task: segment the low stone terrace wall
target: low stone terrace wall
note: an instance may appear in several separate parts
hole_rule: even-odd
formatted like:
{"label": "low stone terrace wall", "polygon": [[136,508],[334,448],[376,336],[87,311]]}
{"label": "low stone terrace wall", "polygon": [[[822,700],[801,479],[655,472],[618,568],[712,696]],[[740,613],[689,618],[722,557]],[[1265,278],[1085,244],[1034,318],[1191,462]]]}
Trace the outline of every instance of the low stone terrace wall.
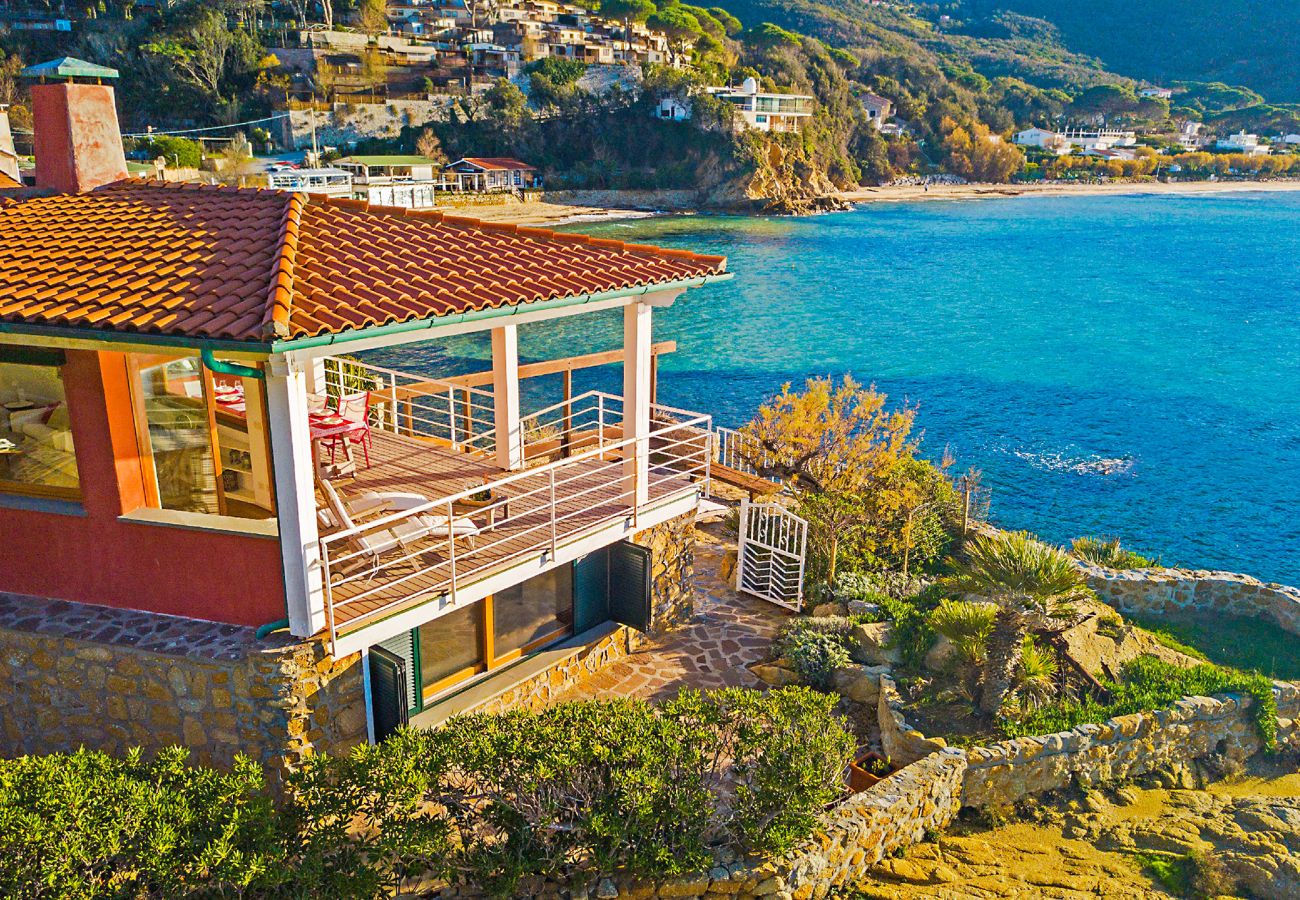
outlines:
{"label": "low stone terrace wall", "polygon": [[258,641],[253,629],[141,612],[0,593],[0,757],[72,751],[82,746],[119,754],[137,745],[151,751],[180,743],[191,748],[195,762],[226,766],[240,751],[278,772],[318,750],[342,751],[366,739],[366,720],[359,654],[335,661],[320,641],[299,642],[280,634]]}
{"label": "low stone terrace wall", "polygon": [[1251,712],[1254,698],[1222,695],[1215,697],[1189,697],[1177,702],[1172,708],[1117,717],[1100,724],[1085,724],[1065,732],[1044,736],[1018,738],[967,751],[968,765],[962,791],[962,805],[974,807],[1005,806],[1034,794],[1078,784],[1088,786],[1131,778],[1164,769],[1179,769],[1214,754],[1241,761],[1259,752],[1262,747]]}
{"label": "low stone terrace wall", "polygon": [[1300,588],[1263,582],[1248,575],[1219,571],[1160,568],[1120,570],[1084,565],[1088,585],[1107,603],[1122,613],[1157,615],[1187,611],[1209,611],[1268,619],[1292,634],[1300,634]]}

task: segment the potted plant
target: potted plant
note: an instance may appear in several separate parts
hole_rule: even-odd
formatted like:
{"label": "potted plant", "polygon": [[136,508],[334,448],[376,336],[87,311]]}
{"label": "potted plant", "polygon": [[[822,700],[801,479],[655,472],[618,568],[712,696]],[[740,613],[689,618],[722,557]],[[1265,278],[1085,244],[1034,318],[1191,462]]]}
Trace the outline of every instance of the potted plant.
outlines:
{"label": "potted plant", "polygon": [[873,751],[868,750],[861,753],[851,761],[848,767],[848,779],[850,791],[859,792],[870,788],[884,778],[893,773],[896,769],[889,757],[881,755]]}

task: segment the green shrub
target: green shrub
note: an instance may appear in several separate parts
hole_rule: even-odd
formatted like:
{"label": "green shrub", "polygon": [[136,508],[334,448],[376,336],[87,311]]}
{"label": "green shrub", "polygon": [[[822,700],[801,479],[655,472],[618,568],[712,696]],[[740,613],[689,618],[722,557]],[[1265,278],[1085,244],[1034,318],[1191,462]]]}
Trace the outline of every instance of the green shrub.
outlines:
{"label": "green shrub", "polygon": [[202,146],[196,141],[186,138],[168,135],[160,135],[152,137],[139,139],[135,148],[144,150],[151,161],[159,157],[165,157],[167,167],[197,168],[200,166],[202,157]]}
{"label": "green shrub", "polygon": [[916,669],[922,665],[925,656],[936,639],[936,633],[930,622],[930,615],[946,596],[940,586],[932,586],[907,599],[884,598],[881,604],[888,618],[894,624],[894,632],[891,644],[899,650],[905,667]]}
{"label": "green shrub", "polygon": [[97,751],[24,757],[0,761],[0,895],[9,898],[183,897],[197,893],[234,895],[270,890],[284,870],[283,848],[272,803],[264,796],[262,772],[248,758],[239,757],[230,773],[188,766],[188,750],[173,747],[146,761],[138,749],[119,759]]}
{"label": "green shrub", "polygon": [[278,805],[266,793],[260,769],[241,756],[230,773],[188,765],[187,751],[175,747],[146,762],[138,750],[121,759],[90,751],[0,761],[0,897],[116,898],[221,896],[377,898],[408,890],[412,879],[431,877],[474,883],[499,896],[510,896],[521,879],[536,873],[557,878],[622,869],[643,877],[661,878],[709,867],[716,846],[738,853],[781,853],[811,834],[825,805],[842,794],[841,776],[855,741],[832,711],[837,698],[799,687],[763,693],[738,688],[704,693],[688,691],[660,706],[629,699],[558,704],[541,711],[459,716],[437,731],[402,729],[378,746],[363,746],[342,757],[314,756],[289,777]]}
{"label": "green shrub", "polygon": [[[830,689],[834,669],[851,663],[846,634],[805,628],[787,632],[781,640],[781,654],[804,682],[822,690]],[[851,625],[851,620],[844,619],[845,625]]]}
{"label": "green shrub", "polygon": [[[308,862],[325,872],[324,859],[343,866],[376,865],[378,882],[392,887],[397,877],[422,871],[479,885],[498,896],[510,896],[522,878],[539,873],[566,880],[586,872],[622,869],[643,877],[666,877],[710,866],[712,846],[728,846],[739,852],[779,852],[810,833],[821,809],[841,791],[840,777],[854,743],[832,711],[836,698],[799,687],[764,693],[735,689],[703,693],[689,691],[658,707],[633,699],[565,703],[541,710],[459,716],[437,731],[402,731],[376,748],[362,748],[344,760],[315,756],[291,783],[323,800],[294,818],[312,837]],[[375,778],[385,787],[382,798],[371,799],[364,788]],[[353,825],[350,840],[342,823]]]}
{"label": "green shrub", "polygon": [[1267,677],[1206,664],[1187,667],[1176,666],[1144,655],[1123,666],[1119,681],[1107,685],[1110,696],[1109,702],[1101,703],[1089,697],[1080,701],[1064,700],[1040,708],[1018,719],[1005,719],[1000,722],[1001,730],[1009,737],[1049,734],[1067,730],[1086,723],[1101,723],[1112,717],[1166,708],[1186,696],[1206,696],[1225,693],[1247,694],[1255,698],[1253,709],[1256,729],[1268,751],[1276,748],[1277,732],[1277,709],[1271,681]]}
{"label": "green shrub", "polygon": [[1152,560],[1133,551],[1122,548],[1119,538],[1083,536],[1075,539],[1072,543],[1072,552],[1076,557],[1099,566],[1115,569],[1126,569],[1149,568],[1160,564],[1158,560]]}

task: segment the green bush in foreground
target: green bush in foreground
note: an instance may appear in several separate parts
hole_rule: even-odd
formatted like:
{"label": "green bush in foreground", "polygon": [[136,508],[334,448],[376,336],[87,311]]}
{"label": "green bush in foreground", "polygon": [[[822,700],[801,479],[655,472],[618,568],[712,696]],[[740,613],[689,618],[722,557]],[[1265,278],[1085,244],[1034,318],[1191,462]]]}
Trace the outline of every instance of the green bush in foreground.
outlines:
{"label": "green bush in foreground", "polygon": [[1001,729],[1009,737],[1050,734],[1071,729],[1084,723],[1101,723],[1112,717],[1165,708],[1186,696],[1207,696],[1227,693],[1246,694],[1256,698],[1253,710],[1256,728],[1267,750],[1275,750],[1277,735],[1277,709],[1271,682],[1267,677],[1206,664],[1183,668],[1145,655],[1125,664],[1118,682],[1107,685],[1111,697],[1108,703],[1100,703],[1090,698],[1079,701],[1066,700],[1044,706],[1021,718],[1001,720]]}
{"label": "green bush in foreground", "polygon": [[274,897],[373,898],[402,890],[412,878],[431,876],[477,884],[500,896],[510,896],[521,878],[541,874],[564,880],[581,873],[622,869],[651,879],[706,868],[717,845],[741,852],[781,853],[811,833],[824,806],[837,797],[854,742],[832,710],[836,699],[801,687],[766,693],[736,689],[682,695],[658,707],[639,700],[586,701],[530,712],[460,716],[437,731],[403,730],[378,746],[364,746],[343,757],[315,757],[289,778],[283,800],[272,802],[256,765],[242,758],[229,773],[188,765],[184,749],[171,749],[146,762],[138,751],[120,759],[93,751],[0,761],[0,895],[7,898]]}
{"label": "green bush in foreground", "polygon": [[85,750],[68,755],[30,756],[0,762],[0,897],[121,898],[187,896],[201,885],[207,894],[235,896],[272,886],[282,844],[272,803],[263,793],[263,774],[251,761],[240,758],[230,773],[187,765],[188,751],[174,747],[147,761],[137,749],[121,759]]}

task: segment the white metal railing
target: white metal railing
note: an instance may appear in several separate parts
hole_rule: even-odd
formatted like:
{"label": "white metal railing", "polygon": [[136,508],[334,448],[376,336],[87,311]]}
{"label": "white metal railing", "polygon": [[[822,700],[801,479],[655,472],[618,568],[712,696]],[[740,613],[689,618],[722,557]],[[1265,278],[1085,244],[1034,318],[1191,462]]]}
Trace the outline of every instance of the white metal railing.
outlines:
{"label": "white metal railing", "polygon": [[371,426],[410,436],[438,439],[454,448],[491,453],[495,451],[495,404],[492,392],[337,357],[327,357],[324,361],[326,389],[332,397],[366,390],[371,393]]}
{"label": "white metal railing", "polygon": [[714,426],[715,461],[720,465],[748,474],[774,481],[780,481],[760,472],[760,466],[770,465],[771,455],[761,448],[753,438],[741,431],[721,426]]}
{"label": "white metal railing", "polygon": [[[458,590],[518,561],[545,553],[554,559],[560,546],[596,529],[632,517],[634,528],[641,510],[703,485],[706,494],[713,455],[711,417],[654,405],[652,429],[643,443],[622,437],[622,418],[597,430],[598,436],[618,430],[618,440],[603,439],[571,456],[502,476],[481,486],[430,499],[427,503],[322,536],[319,540],[324,577],[326,622],[332,646],[338,640],[339,609],[349,604],[365,604],[362,615],[344,617],[349,628],[389,615],[394,608],[424,597],[448,596],[454,605]],[[447,524],[471,515],[478,531],[471,541],[454,537]],[[645,483],[641,484],[640,467],[625,462],[638,455],[645,457]],[[481,497],[487,502],[467,513],[464,502]],[[608,409],[597,401],[592,405],[597,418]]]}

